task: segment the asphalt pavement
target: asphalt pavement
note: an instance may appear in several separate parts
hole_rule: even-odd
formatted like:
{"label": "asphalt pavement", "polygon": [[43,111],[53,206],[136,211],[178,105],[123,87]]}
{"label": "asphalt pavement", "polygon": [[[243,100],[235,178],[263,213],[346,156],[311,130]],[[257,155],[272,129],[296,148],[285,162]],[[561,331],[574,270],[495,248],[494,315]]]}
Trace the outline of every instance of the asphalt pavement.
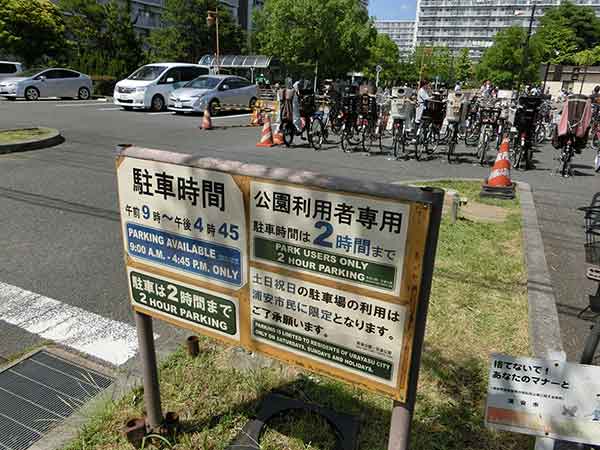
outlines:
{"label": "asphalt pavement", "polygon": [[[428,161],[389,161],[385,155],[344,154],[336,145],[325,146],[321,152],[315,152],[298,139],[294,148],[256,148],[261,129],[248,127],[248,115],[234,114],[214,119],[215,130],[199,130],[201,116],[178,116],[170,113],[126,112],[108,102],[94,101],[83,102],[46,100],[37,102],[0,102],[0,129],[33,126],[58,127],[66,141],[55,147],[0,156],[0,235],[3,250],[0,254],[0,283],[18,287],[110,319],[132,325],[133,318],[128,301],[117,202],[115,167],[115,147],[119,144],[133,144],[146,147],[288,168],[303,169],[364,180],[391,182],[424,179],[461,177],[483,179],[490,170],[474,164],[472,149],[458,148],[461,158],[460,164],[448,164],[443,153]],[[563,341],[569,360],[578,359],[589,322],[576,317],[579,310],[587,306],[587,295],[592,292],[593,284],[585,279],[583,220],[576,207],[588,204],[594,192],[600,191],[600,174],[593,174],[593,153],[589,149],[575,159],[576,176],[566,179],[552,175],[557,151],[545,144],[535,153],[536,169],[528,172],[511,171],[513,179],[531,183],[552,281],[556,296]],[[40,342],[41,338],[3,321],[0,316],[0,358],[6,358]],[[156,324],[162,339],[181,339],[183,334],[163,324]]]}

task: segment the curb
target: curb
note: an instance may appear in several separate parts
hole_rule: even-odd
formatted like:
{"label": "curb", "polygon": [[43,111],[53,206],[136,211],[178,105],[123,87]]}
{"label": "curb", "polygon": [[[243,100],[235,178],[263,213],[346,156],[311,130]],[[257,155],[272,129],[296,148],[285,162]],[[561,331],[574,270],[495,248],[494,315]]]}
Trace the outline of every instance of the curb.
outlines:
{"label": "curb", "polygon": [[[25,151],[50,147],[64,142],[64,139],[58,130],[50,129],[53,132],[48,136],[42,139],[32,139],[9,144],[0,144],[0,154]],[[12,130],[1,130],[4,131],[14,131]]]}

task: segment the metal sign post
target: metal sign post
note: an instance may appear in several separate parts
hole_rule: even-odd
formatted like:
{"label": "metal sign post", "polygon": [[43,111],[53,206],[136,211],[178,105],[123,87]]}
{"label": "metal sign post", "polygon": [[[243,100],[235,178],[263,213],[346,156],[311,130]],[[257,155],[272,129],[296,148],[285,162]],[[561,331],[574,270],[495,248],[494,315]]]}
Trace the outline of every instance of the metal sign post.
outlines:
{"label": "metal sign post", "polygon": [[377,65],[376,68],[376,87],[379,87],[379,79],[380,73],[383,69],[381,65]]}
{"label": "metal sign post", "polygon": [[441,190],[368,182],[207,158],[195,159],[189,155],[130,147],[121,150],[116,162],[123,239],[131,304],[136,314],[141,359],[144,366],[145,399],[150,427],[156,427],[162,420],[150,316],[297,366],[382,394],[395,400],[390,431],[389,450],[406,449],[415,399],[443,197]]}

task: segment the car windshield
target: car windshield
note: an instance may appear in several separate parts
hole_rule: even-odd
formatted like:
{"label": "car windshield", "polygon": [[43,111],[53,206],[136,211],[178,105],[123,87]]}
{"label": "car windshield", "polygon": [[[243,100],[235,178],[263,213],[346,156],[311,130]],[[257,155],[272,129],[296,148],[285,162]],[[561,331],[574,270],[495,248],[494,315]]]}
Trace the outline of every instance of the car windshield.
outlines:
{"label": "car windshield", "polygon": [[202,76],[195,79],[191,81],[185,85],[186,88],[207,89],[214,89],[218,85],[221,80],[220,78]]}
{"label": "car windshield", "polygon": [[39,73],[45,69],[37,68],[32,68],[34,69],[29,69],[24,71],[18,72],[13,74],[14,77],[31,77]]}
{"label": "car windshield", "polygon": [[137,70],[131,75],[127,78],[131,80],[147,81],[151,81],[159,77],[160,75],[166,68],[165,66],[143,66]]}

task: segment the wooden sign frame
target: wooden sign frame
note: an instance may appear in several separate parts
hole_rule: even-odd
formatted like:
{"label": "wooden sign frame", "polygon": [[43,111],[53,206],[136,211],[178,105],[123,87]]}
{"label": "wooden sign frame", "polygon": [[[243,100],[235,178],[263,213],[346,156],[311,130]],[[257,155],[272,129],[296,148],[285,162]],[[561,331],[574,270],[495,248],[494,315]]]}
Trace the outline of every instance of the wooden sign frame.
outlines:
{"label": "wooden sign frame", "polygon": [[[223,335],[139,306],[133,306],[135,311],[220,340],[231,345],[239,345],[251,351],[256,351],[290,364],[333,377],[392,398],[401,404],[408,405],[412,414],[430,288],[443,198],[443,192],[437,190],[358,181],[353,179],[323,176],[315,173],[284,169],[273,169],[262,166],[209,158],[194,158],[189,155],[134,147],[120,148],[116,163],[117,171],[126,158],[170,164],[224,173],[232,176],[243,195],[247,235],[246,241],[247,263],[244,285],[239,288],[229,287],[202,280],[134,259],[125,254],[126,268],[144,271],[168,280],[237,299],[239,307],[239,340],[227,338]],[[279,267],[260,261],[256,261],[251,254],[251,199],[250,190],[252,182],[261,182],[296,188],[307,189],[317,192],[337,194],[396,203],[408,206],[409,210],[399,295],[392,295],[321,277],[316,274],[301,273],[292,269]],[[250,274],[251,269],[259,269],[278,275],[292,277],[298,280],[370,297],[382,302],[405,307],[407,312],[404,323],[401,357],[394,386],[371,380],[350,371],[337,368],[310,357],[302,357],[273,345],[255,341],[251,335]],[[122,226],[123,222],[123,210],[120,202]],[[127,239],[124,235],[124,243],[127,250]],[[124,193],[118,192],[121,199]]]}

